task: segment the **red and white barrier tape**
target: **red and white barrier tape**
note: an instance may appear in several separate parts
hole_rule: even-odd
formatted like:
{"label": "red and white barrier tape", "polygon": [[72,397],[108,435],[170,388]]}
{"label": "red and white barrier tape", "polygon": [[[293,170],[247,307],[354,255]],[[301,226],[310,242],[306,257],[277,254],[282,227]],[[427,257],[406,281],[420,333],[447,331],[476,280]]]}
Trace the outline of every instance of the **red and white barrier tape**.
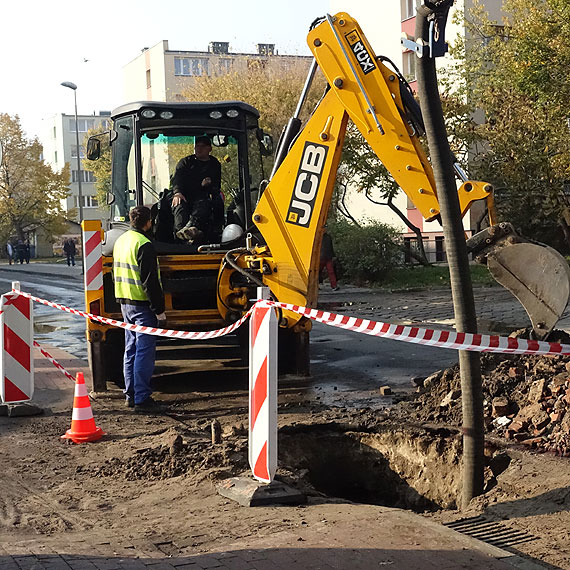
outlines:
{"label": "red and white barrier tape", "polygon": [[53,364],[57,368],[67,377],[72,381],[75,382],[75,378],[56,360],[44,349],[35,340],[33,343],[34,347],[38,348],[43,356]]}
{"label": "red and white barrier tape", "polygon": [[[308,318],[327,325],[370,335],[407,342],[457,350],[519,354],[570,355],[570,345],[565,344],[506,337],[429,329],[426,328],[392,324],[342,315],[295,305],[260,299],[257,303],[266,304],[270,306],[295,312]],[[13,292],[45,305],[106,324],[142,333],[173,338],[203,340],[223,336],[236,330],[251,314],[253,307],[237,321],[231,325],[222,329],[197,332],[162,329],[130,324],[88,313],[36,297],[24,292],[13,290]]]}
{"label": "red and white barrier tape", "polygon": [[413,343],[452,349],[502,353],[566,355],[570,353],[570,345],[557,343],[516,338],[438,330],[402,325],[397,325],[342,315],[289,304],[270,301],[258,301],[276,307],[292,311],[311,319],[327,325],[370,335]]}
{"label": "red and white barrier tape", "polygon": [[11,291],[34,301],[79,316],[85,317],[98,322],[140,333],[173,338],[201,340],[205,340],[220,337],[231,333],[244,323],[251,314],[252,308],[237,321],[231,325],[222,329],[207,331],[184,331],[156,328],[146,326],[130,324],[101,316],[88,313],[36,297],[28,293],[16,290]]}

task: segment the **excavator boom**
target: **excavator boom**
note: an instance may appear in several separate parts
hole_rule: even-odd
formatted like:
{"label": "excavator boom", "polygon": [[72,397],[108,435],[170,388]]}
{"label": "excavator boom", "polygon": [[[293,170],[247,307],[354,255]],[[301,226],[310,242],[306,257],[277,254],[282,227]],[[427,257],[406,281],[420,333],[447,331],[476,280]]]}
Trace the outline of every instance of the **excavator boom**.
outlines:
{"label": "excavator boom", "polygon": [[[433,171],[419,139],[420,132],[409,111],[409,102],[404,100],[401,80],[396,72],[385,65],[378,59],[357,22],[345,12],[333,16],[327,15],[310,30],[307,40],[316,62],[327,80],[327,91],[303,128],[288,137],[284,136],[277,151],[278,160],[271,179],[256,207],[253,218],[266,243],[249,258],[250,268],[259,267],[259,259],[263,258],[263,280],[277,300],[314,307],[318,293],[318,270],[321,239],[331,199],[348,121],[352,121],[392,176],[427,221],[438,219],[440,211]],[[570,277],[567,263],[558,253],[542,244],[532,243],[516,235],[511,225],[504,224],[496,232],[492,226],[483,237],[475,236],[468,244],[480,262],[487,263],[494,277],[517,296],[529,314],[537,336],[542,339],[550,332],[563,312],[568,300]],[[469,180],[463,175],[458,191],[462,216],[467,213],[475,201],[485,200],[491,224],[496,224],[492,187],[489,183]],[[290,326],[300,320],[297,314],[285,314],[282,323]],[[509,252],[508,245],[525,245]],[[556,284],[547,288],[546,282]]]}

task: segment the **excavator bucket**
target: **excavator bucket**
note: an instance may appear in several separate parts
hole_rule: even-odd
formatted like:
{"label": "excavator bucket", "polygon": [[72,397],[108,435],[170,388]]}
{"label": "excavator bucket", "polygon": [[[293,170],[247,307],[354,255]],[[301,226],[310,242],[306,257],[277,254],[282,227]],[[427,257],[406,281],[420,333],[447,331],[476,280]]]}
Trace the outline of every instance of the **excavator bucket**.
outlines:
{"label": "excavator bucket", "polygon": [[540,340],[546,338],[561,317],[569,300],[570,290],[570,267],[564,257],[551,247],[541,244],[527,242],[508,245],[487,254],[487,265],[495,280],[509,290],[522,304],[529,316],[536,336]]}

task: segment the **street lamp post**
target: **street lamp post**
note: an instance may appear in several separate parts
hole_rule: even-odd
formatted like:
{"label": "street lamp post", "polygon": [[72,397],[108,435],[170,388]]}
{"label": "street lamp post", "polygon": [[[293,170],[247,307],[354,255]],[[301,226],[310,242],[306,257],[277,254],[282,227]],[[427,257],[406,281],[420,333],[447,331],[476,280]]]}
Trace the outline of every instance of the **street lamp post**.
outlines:
{"label": "street lamp post", "polygon": [[77,85],[71,82],[62,82],[61,85],[68,88],[72,89],[74,93],[75,119],[75,128],[77,152],[77,172],[78,192],[79,214],[79,222],[81,223],[83,220],[83,203],[82,194],[81,165],[80,152],[79,135],[78,126],[77,103],[77,99],[76,95]]}

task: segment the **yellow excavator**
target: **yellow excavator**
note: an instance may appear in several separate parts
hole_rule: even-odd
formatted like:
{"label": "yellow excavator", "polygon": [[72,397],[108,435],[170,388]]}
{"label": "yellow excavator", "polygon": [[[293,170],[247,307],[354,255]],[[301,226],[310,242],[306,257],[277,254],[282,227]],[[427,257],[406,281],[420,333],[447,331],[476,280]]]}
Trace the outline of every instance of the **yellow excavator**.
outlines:
{"label": "yellow excavator", "polygon": [[[206,329],[237,321],[250,307],[258,286],[268,286],[275,300],[313,308],[317,302],[320,247],[349,118],[356,126],[373,150],[426,220],[438,220],[440,209],[432,169],[419,140],[422,132],[421,115],[404,78],[377,58],[357,22],[345,12],[315,20],[306,39],[314,57],[294,118],[290,119],[275,150],[275,164],[269,177],[263,170],[263,157],[272,152],[272,140],[258,127],[258,110],[243,102],[189,103],[139,102],[121,106],[112,113],[113,126],[109,138],[112,154],[111,227],[105,234],[103,249],[104,289],[86,292],[87,311],[120,319],[120,309],[112,293],[112,247],[116,238],[127,229],[128,210],[136,204],[153,205],[155,243],[161,269],[169,328]],[[542,339],[552,330],[568,302],[570,274],[566,260],[552,248],[523,239],[509,223],[497,223],[491,184],[469,180],[457,166],[458,192],[462,215],[466,214],[476,200],[486,202],[491,226],[471,238],[467,244],[477,260],[488,265],[494,277],[517,296],[529,314],[537,336]],[[205,244],[198,246],[177,242],[173,234],[169,198],[170,178],[179,159],[191,152],[196,137],[205,135],[212,139],[213,153],[223,164],[222,188],[230,205],[226,207],[224,227],[214,228]],[[107,380],[120,381],[121,331],[88,320],[87,337],[95,390],[105,390]],[[308,336],[311,322],[295,313],[284,310],[279,316],[281,363],[291,371],[308,373]],[[328,81],[325,93],[303,126],[298,118],[318,67]],[[101,136],[89,139],[87,157],[96,160],[101,150]]]}

